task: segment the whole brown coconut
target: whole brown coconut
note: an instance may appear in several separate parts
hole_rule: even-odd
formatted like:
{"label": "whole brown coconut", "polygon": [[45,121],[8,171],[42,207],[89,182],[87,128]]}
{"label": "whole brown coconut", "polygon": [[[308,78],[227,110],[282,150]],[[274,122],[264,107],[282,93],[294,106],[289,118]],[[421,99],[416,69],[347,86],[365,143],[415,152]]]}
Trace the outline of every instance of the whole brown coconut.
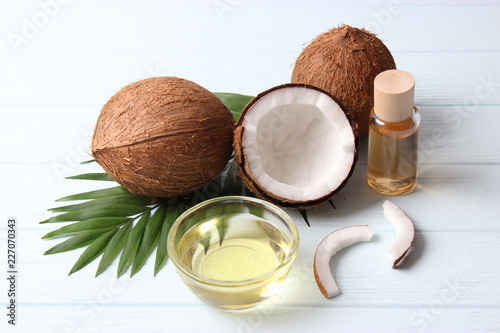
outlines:
{"label": "whole brown coconut", "polygon": [[91,144],[92,155],[111,177],[134,194],[150,197],[169,197],[188,193],[208,183],[224,170],[231,155],[234,120],[230,112],[216,96],[204,88],[190,81],[174,77],[157,77],[142,80],[126,86],[119,91],[104,105],[97,122]]}
{"label": "whole brown coconut", "polygon": [[305,48],[296,60],[291,79],[291,83],[303,83],[319,87],[333,95],[353,114],[358,125],[360,139],[367,137],[368,133],[370,113],[373,106],[373,85],[376,75],[383,71],[397,68],[390,52],[380,39],[365,29],[359,29],[346,25],[342,25],[318,36]]}

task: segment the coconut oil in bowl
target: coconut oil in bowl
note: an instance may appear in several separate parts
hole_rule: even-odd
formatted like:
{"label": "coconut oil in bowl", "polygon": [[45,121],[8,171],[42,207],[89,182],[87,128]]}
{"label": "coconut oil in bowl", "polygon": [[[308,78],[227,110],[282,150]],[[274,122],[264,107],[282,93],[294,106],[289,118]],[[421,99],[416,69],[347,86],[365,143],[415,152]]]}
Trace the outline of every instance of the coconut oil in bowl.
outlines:
{"label": "coconut oil in bowl", "polygon": [[229,310],[244,309],[258,304],[268,298],[285,278],[297,253],[298,245],[298,233],[292,220],[280,209],[262,200],[243,197],[223,197],[210,200],[192,208],[178,218],[169,234],[168,245],[170,256],[184,282],[200,299],[213,306]]}

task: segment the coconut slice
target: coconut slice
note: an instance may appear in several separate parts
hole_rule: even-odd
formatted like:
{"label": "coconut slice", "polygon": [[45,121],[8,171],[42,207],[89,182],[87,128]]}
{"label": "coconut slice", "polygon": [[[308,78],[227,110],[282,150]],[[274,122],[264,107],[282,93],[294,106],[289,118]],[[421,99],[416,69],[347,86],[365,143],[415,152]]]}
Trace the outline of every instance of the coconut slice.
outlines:
{"label": "coconut slice", "polygon": [[387,248],[386,259],[394,269],[398,263],[402,260],[410,248],[414,238],[414,225],[412,222],[399,206],[387,199],[383,204],[383,214],[396,230],[396,240]]}
{"label": "coconut slice", "polygon": [[235,132],[234,145],[235,155],[242,179],[250,190],[264,198],[281,206],[305,208],[325,202],[342,188],[352,174],[358,157],[356,126],[349,112],[332,96],[318,88],[301,84],[286,84],[271,89],[260,94],[247,105],[240,118]]}
{"label": "coconut slice", "polygon": [[344,248],[358,242],[364,241],[368,241],[372,238],[373,234],[371,226],[365,225],[357,225],[338,229],[330,234],[321,241],[317,248],[314,259],[314,275],[319,288],[322,294],[327,298],[335,297],[340,293],[339,289],[331,273],[329,264],[332,257],[338,252]]}

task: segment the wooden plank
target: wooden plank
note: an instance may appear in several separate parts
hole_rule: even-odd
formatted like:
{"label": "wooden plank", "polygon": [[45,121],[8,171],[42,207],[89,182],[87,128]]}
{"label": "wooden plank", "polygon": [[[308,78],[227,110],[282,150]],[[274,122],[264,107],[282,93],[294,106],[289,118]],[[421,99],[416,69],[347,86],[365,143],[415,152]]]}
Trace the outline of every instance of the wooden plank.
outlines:
{"label": "wooden plank", "polygon": [[[419,171],[417,188],[412,194],[392,198],[378,194],[371,189],[366,183],[366,166],[360,165],[347,185],[333,200],[338,210],[334,210],[326,204],[310,210],[309,215],[314,229],[322,226],[323,222],[339,223],[337,225],[384,223],[381,207],[384,200],[390,199],[402,207],[417,224],[421,231],[445,231],[449,230],[492,232],[499,232],[498,217],[500,213],[500,209],[497,204],[498,198],[498,185],[500,181],[498,174],[499,167],[495,165],[487,166],[463,165],[459,166],[447,165],[436,165],[422,166]],[[296,220],[299,224],[300,219],[297,214]]]}
{"label": "wooden plank", "polygon": [[[26,54],[20,58],[9,55],[0,55],[0,61],[13,64],[1,71],[2,76],[11,77],[22,74],[29,79],[29,83],[12,83],[6,80],[0,82],[0,89],[11,92],[2,96],[1,107],[13,105],[94,105],[97,111],[117,91],[126,84],[149,76],[168,75],[175,75],[189,79],[213,91],[221,91],[242,93],[254,95],[275,85],[289,82],[294,59],[301,51],[276,54],[270,58],[267,52],[250,52],[237,56],[228,56],[222,48],[218,53],[205,57],[199,57],[199,51],[175,53],[135,55],[131,61],[131,55],[126,53],[98,55],[99,60],[90,68],[72,65],[87,62],[88,54]],[[498,54],[494,52],[464,53],[395,53],[394,55],[398,68],[411,72],[416,78],[415,103],[420,106],[425,105],[457,106],[476,111],[479,106],[487,105],[494,106],[500,105],[500,66],[498,62]],[[68,75],[78,79],[73,89],[65,93],[61,93],[61,86],[67,84]],[[95,80],[105,72],[110,78],[106,80]],[[439,64],[439,67],[429,67],[429,63]],[[471,63],[474,58],[474,66],[464,66]],[[25,94],[25,89],[30,89],[30,94]],[[51,80],[46,79],[50,74]]]}
{"label": "wooden plank", "polygon": [[[497,1],[484,1],[474,6],[453,6],[451,1],[427,2],[380,1],[372,2],[328,1],[311,2],[300,1],[270,4],[263,2],[213,2],[199,1],[194,5],[190,2],[176,2],[167,4],[155,1],[151,4],[120,3],[115,6],[89,2],[58,5],[58,11],[50,17],[51,25],[37,28],[30,40],[15,47],[11,37],[0,40],[1,52],[13,53],[17,51],[43,53],[66,52],[103,53],[179,52],[194,51],[209,54],[223,49],[232,53],[244,54],[249,52],[264,51],[268,54],[294,51],[320,33],[341,23],[366,28],[380,35],[392,51],[415,51],[419,52],[448,51],[500,51],[499,34],[496,18],[500,7]],[[38,12],[43,11],[43,7],[35,3],[14,6],[10,3],[0,5],[1,12],[10,14],[1,16],[6,37],[11,33],[22,37],[23,16],[29,20]],[[125,20],[117,20],[110,28],[108,20],[110,7],[116,17],[134,18],[134,25]],[[81,34],[84,28],[90,37],[99,34],[101,38],[91,38]],[[92,25],[88,25],[88,17],[93,17]],[[177,20],[185,16],[187,20]]]}
{"label": "wooden plank", "polygon": [[378,308],[366,307],[303,307],[263,308],[257,311],[232,313],[218,311],[201,306],[197,307],[185,307],[139,306],[131,305],[119,307],[96,303],[76,304],[72,307],[50,306],[23,306],[23,315],[33,320],[19,321],[18,329],[31,332],[95,332],[104,330],[108,332],[237,332],[241,333],[258,332],[320,332],[331,331],[354,332],[445,332],[449,331],[466,333],[470,332],[497,331],[500,324],[499,309],[465,308],[456,308],[444,305],[438,300],[423,308],[391,307]]}

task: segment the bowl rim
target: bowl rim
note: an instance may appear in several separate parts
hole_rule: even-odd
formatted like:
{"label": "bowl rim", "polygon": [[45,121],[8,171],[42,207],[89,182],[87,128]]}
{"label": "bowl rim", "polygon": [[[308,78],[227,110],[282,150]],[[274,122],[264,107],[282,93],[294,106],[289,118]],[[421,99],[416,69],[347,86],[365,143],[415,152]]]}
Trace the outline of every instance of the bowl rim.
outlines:
{"label": "bowl rim", "polygon": [[[279,275],[286,271],[293,262],[298,253],[299,241],[299,234],[296,225],[289,215],[284,210],[270,202],[257,198],[245,196],[236,196],[223,196],[206,200],[190,208],[181,214],[175,221],[170,229],[167,239],[167,249],[170,259],[177,269],[177,271],[190,279],[202,284],[206,285],[230,287],[237,287],[256,284],[269,280],[273,276]],[[221,280],[208,278],[194,272],[180,262],[174,245],[175,235],[182,222],[188,216],[202,208],[215,203],[219,203],[224,201],[257,203],[264,206],[264,208],[280,218],[289,228],[291,235],[291,250],[284,261],[271,271],[262,275],[249,279],[233,281]]]}

